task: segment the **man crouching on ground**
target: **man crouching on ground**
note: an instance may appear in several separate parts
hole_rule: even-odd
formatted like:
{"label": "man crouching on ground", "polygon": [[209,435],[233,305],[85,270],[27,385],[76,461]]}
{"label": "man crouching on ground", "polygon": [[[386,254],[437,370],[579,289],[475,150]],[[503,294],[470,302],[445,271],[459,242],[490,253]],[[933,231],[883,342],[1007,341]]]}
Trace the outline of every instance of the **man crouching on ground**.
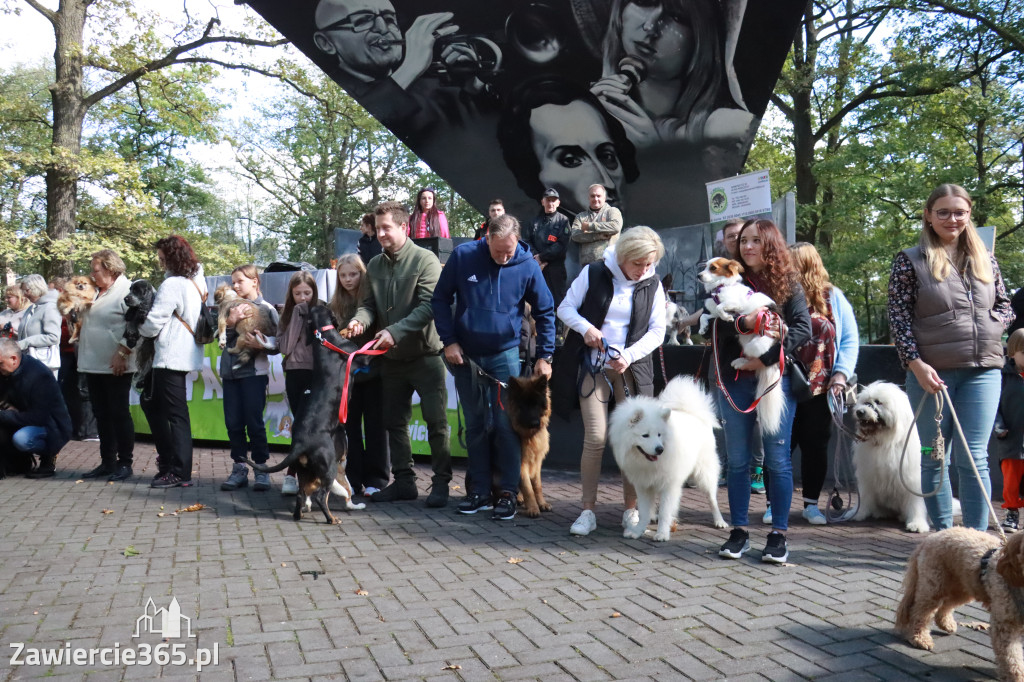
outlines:
{"label": "man crouching on ground", "polygon": [[[540,268],[526,247],[519,243],[520,227],[516,219],[506,213],[489,221],[486,239],[461,245],[454,250],[443,270],[432,298],[436,326],[444,346],[445,359],[454,377],[466,418],[469,488],[467,497],[458,507],[459,513],[470,514],[493,508],[492,518],[506,520],[514,518],[520,478],[520,442],[510,423],[500,394],[505,390],[499,385],[520,374],[519,343],[525,303],[529,303],[537,328],[537,358],[534,373],[550,376],[555,330],[553,300]],[[498,470],[501,492],[498,500],[492,500],[492,459]],[[493,450],[486,429],[489,413],[494,429]],[[456,306],[454,316],[451,308],[453,301]]]}
{"label": "man crouching on ground", "polygon": [[0,340],[0,397],[5,407],[0,411],[0,478],[5,473],[5,465],[12,465],[12,473],[18,469],[15,462],[8,461],[15,456],[11,449],[22,455],[34,453],[40,456],[39,464],[27,474],[27,478],[47,478],[55,475],[55,461],[57,454],[70,438],[72,428],[70,416],[52,371],[37,359],[23,353],[14,339],[4,338]]}

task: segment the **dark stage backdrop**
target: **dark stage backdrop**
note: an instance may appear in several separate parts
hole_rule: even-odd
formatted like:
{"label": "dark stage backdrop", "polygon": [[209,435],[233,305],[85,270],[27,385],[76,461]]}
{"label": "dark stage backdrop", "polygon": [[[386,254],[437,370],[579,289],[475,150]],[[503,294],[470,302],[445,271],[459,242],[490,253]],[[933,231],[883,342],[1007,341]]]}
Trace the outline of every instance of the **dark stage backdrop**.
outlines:
{"label": "dark stage backdrop", "polygon": [[707,222],[706,182],[739,173],[796,30],[806,0],[318,0],[248,0],[252,6],[483,213],[492,198],[503,197],[509,212],[524,220],[535,215],[545,186],[559,190],[563,211],[571,214],[586,207],[588,185],[599,182],[609,188],[609,200],[623,210],[626,225],[644,224],[661,229]]}

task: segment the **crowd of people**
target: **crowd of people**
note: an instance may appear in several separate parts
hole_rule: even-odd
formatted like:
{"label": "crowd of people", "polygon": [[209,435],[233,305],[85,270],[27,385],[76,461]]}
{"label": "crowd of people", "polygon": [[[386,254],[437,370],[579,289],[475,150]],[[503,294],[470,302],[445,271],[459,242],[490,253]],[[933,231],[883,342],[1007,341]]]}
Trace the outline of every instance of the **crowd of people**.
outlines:
{"label": "crowd of people", "polygon": [[[462,515],[491,510],[493,519],[514,519],[520,480],[520,446],[502,398],[508,381],[525,370],[520,350],[527,312],[534,337],[526,371],[550,381],[553,411],[566,417],[579,406],[585,431],[580,456],[583,509],[568,531],[582,537],[597,529],[596,500],[610,408],[632,395],[655,395],[653,354],[665,342],[667,294],[655,271],[666,250],[657,232],[641,225],[623,229],[622,213],[607,204],[604,186],[589,187],[590,206],[571,220],[559,212],[559,190],[546,188],[536,217],[523,225],[494,199],[479,239],[456,247],[445,265],[413,238],[446,235],[448,225],[431,189],[419,191],[414,211],[388,200],[363,217],[358,252],[337,260],[335,294],[325,303],[308,272],[293,274],[281,313],[262,297],[260,273],[251,263],[233,269],[230,286],[248,305],[232,307],[219,366],[232,469],[221,489],[248,487],[248,460],[263,464],[270,457],[264,420],[270,355],[281,353],[294,430],[301,430],[315,378],[308,318],[312,305],[328,305],[342,333],[358,344],[387,352],[352,381],[347,433],[347,473],[354,493],[382,503],[418,498],[408,427],[416,391],[428,435],[433,473],[427,507],[447,506],[452,472],[445,374],[451,372],[465,417],[468,460],[465,497],[456,508]],[[742,265],[744,283],[776,303],[731,321],[713,320],[711,377],[725,436],[724,467],[732,529],[719,555],[736,560],[749,550],[751,493],[767,492],[763,561],[782,564],[790,556],[786,538],[794,486],[792,451],[801,448],[802,516],[810,524],[827,523],[818,503],[826,474],[832,403],[847,391],[858,361],[859,333],[851,304],[832,282],[814,245],[789,245],[772,220],[753,219],[726,224],[718,249]],[[912,403],[945,389],[965,431],[968,452],[951,436],[952,421],[923,410],[917,426],[924,445],[932,444],[940,427],[951,457],[922,457],[922,485],[939,491],[926,502],[932,526],[946,529],[954,522],[948,463],[957,465],[964,526],[988,528],[988,436],[995,435],[1004,476],[1004,528],[1018,526],[1024,455],[1024,328],[1011,333],[1006,351],[1001,338],[1016,316],[995,260],[972,225],[970,196],[957,185],[940,185],[924,205],[919,244],[895,255],[889,286],[889,323]],[[62,318],[56,307],[57,291],[36,274],[8,287],[0,320],[0,446],[6,471],[38,478],[54,476],[56,455],[72,436],[74,420],[57,387]],[[194,333],[208,295],[202,266],[184,237],[173,235],[156,242],[156,255],[166,275],[139,333],[153,342],[152,368],[141,382],[141,405],[156,443],[158,468],[151,487],[166,488],[192,484],[192,443],[185,375],[201,368],[203,349]],[[108,248],[92,254],[90,268],[97,295],[85,315],[73,354],[94,408],[100,463],[82,478],[131,479],[135,434],[128,405],[140,347],[126,341],[127,269],[118,254]],[[785,399],[780,428],[763,434],[754,412],[741,410],[758,399],[757,370],[784,362],[779,389]],[[772,347],[756,359],[741,355],[740,337],[751,333],[769,337]],[[623,476],[623,527],[637,524],[636,493]],[[569,241],[579,243],[583,269],[569,285],[564,261]],[[235,327],[263,309],[271,328],[238,333]],[[255,473],[253,491],[270,490],[268,474]],[[287,472],[281,492],[296,494],[295,471]],[[798,392],[792,373],[795,366],[806,374]],[[567,332],[555,361],[558,325]]]}

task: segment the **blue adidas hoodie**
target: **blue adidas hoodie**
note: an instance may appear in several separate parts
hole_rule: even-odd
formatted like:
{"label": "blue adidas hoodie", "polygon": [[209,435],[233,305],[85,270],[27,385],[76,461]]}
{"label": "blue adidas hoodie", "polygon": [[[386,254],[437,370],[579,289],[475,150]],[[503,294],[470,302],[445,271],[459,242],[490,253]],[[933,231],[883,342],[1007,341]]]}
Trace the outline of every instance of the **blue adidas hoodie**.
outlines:
{"label": "blue adidas hoodie", "polygon": [[[550,357],[554,350],[555,319],[553,298],[543,278],[541,269],[531,255],[527,246],[520,242],[512,259],[503,266],[497,264],[491,256],[486,239],[460,245],[454,250],[443,268],[431,301],[438,333],[445,346],[457,342],[468,355],[476,357],[492,355],[519,346],[524,304],[530,304],[537,331],[536,351],[538,357]],[[454,318],[451,306],[455,302]]]}

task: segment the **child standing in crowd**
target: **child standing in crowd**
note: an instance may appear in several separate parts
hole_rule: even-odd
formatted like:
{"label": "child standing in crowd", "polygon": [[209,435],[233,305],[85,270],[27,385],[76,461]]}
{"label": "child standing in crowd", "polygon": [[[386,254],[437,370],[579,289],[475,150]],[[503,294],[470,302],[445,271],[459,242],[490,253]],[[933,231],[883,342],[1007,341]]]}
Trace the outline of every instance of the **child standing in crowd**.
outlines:
{"label": "child standing in crowd", "polygon": [[[293,418],[292,433],[296,433],[305,415],[309,389],[312,385],[313,371],[312,348],[307,333],[307,321],[310,307],[320,304],[316,282],[311,273],[300,271],[294,274],[289,283],[285,305],[280,319],[278,340],[280,352],[285,356],[283,363],[286,394]],[[283,495],[295,495],[298,491],[298,485],[293,466],[287,471],[281,491]]]}
{"label": "child standing in crowd", "polygon": [[[354,495],[362,491],[367,498],[388,484],[388,462],[385,430],[383,420],[383,390],[378,368],[372,364],[370,374],[356,374],[351,380],[349,409],[346,427],[348,446],[346,473]],[[356,254],[348,254],[341,257],[337,264],[337,286],[330,305],[339,329],[345,328],[355,313],[368,288],[365,265]],[[366,330],[363,334],[352,339],[360,347],[374,336],[374,330]]]}
{"label": "child standing in crowd", "polygon": [[1007,359],[1002,372],[1002,391],[994,431],[996,438],[993,442],[993,453],[999,457],[1003,478],[1003,507],[1006,511],[1002,527],[1006,532],[1019,530],[1019,509],[1024,506],[1021,486],[1024,481],[1024,329],[1017,329],[1010,335],[1007,345]]}
{"label": "child standing in crowd", "polygon": [[[266,406],[269,365],[266,354],[277,352],[276,330],[279,319],[276,309],[261,296],[259,275],[254,265],[248,264],[233,269],[232,286],[239,297],[266,308],[272,320],[272,336],[266,336],[258,331],[251,332],[244,338],[240,338],[235,328],[238,321],[255,313],[250,306],[235,306],[229,315],[227,322],[227,342],[221,358],[220,371],[223,387],[223,407],[233,463],[232,473],[221,485],[221,490],[233,490],[248,486],[247,452],[251,449],[253,462],[264,465],[270,457],[263,415]],[[255,351],[249,361],[236,367],[237,356],[228,352],[237,345],[247,346]],[[269,473],[259,472],[255,474],[253,490],[264,491],[270,488]]]}

